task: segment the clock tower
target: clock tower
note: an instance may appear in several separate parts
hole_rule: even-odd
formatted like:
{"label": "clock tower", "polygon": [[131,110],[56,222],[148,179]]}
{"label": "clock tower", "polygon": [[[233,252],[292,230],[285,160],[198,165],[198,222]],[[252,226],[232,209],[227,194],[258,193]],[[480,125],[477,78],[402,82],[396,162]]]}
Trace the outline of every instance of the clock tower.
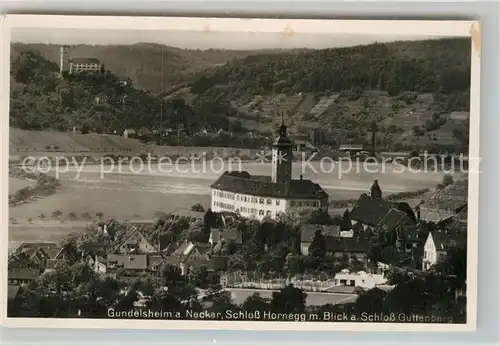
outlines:
{"label": "clock tower", "polygon": [[282,118],[282,122],[278,132],[279,135],[274,142],[272,146],[272,183],[285,183],[291,181],[292,177],[293,144],[293,142],[288,136],[287,132],[287,128],[283,120],[283,115]]}

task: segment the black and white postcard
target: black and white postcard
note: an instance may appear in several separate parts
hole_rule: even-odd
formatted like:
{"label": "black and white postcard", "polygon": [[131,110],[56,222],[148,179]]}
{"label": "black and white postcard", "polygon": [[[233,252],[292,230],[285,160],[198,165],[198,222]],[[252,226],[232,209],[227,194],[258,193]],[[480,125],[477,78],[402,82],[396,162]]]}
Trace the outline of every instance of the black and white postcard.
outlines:
{"label": "black and white postcard", "polygon": [[2,325],[17,327],[68,327],[182,329],[470,331],[476,329],[479,150],[479,79],[481,44],[479,23],[468,21],[414,21],[104,17],[15,15],[2,18],[2,197],[1,270]]}

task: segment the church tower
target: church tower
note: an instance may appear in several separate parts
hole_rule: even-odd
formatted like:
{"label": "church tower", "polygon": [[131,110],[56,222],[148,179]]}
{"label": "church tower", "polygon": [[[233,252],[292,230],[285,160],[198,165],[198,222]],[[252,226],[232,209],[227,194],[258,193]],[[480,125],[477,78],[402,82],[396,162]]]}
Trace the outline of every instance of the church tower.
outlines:
{"label": "church tower", "polygon": [[272,183],[283,183],[291,181],[292,177],[293,144],[292,140],[288,137],[287,128],[283,120],[283,115],[282,118],[282,122],[279,128],[279,135],[274,142],[272,146]]}

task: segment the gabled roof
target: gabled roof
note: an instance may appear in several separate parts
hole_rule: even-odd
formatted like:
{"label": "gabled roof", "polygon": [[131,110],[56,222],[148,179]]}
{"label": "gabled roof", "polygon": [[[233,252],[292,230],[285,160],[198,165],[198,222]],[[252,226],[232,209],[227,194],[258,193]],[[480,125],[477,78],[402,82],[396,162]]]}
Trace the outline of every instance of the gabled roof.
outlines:
{"label": "gabled roof", "polygon": [[12,300],[16,298],[20,289],[20,286],[18,285],[8,285],[8,300]]}
{"label": "gabled roof", "polygon": [[107,257],[107,261],[108,265],[113,263],[120,267],[124,269],[135,270],[146,270],[148,267],[147,259],[147,255],[123,255],[109,254]]}
{"label": "gabled roof", "polygon": [[222,239],[235,242],[237,244],[241,244],[242,242],[242,234],[240,230],[233,228],[228,228],[224,229],[218,228],[213,228],[215,229],[211,229],[211,238],[213,242],[218,242]]}
{"label": "gabled roof", "polygon": [[335,237],[340,237],[340,225],[321,225],[309,224],[305,224],[300,226],[300,230],[301,242],[312,242],[317,230],[321,230],[321,232],[324,236]]}
{"label": "gabled roof", "polygon": [[160,252],[159,251],[155,245],[146,237],[140,231],[137,227],[133,226],[131,226],[131,228],[129,232],[125,238],[115,247],[115,250],[117,250],[130,239],[133,235],[138,234],[139,234],[142,240],[146,242],[158,252]]}
{"label": "gabled roof", "polygon": [[212,246],[208,243],[199,243],[189,242],[189,243],[182,253],[180,254],[179,258],[180,262],[186,262],[190,258],[192,253],[196,250],[197,251],[202,255],[206,254],[210,251],[211,247]]}
{"label": "gabled roof", "polygon": [[350,214],[351,220],[360,222],[367,225],[372,226],[377,226],[389,212],[393,207],[393,203],[380,199],[371,197],[366,194],[362,194],[359,198],[352,210]]}
{"label": "gabled roof", "polygon": [[359,237],[347,238],[326,237],[326,247],[328,252],[353,252],[364,253],[368,252],[369,246],[369,242],[367,237]]}
{"label": "gabled roof", "polygon": [[323,199],[328,198],[328,194],[322,189],[320,185],[306,179],[295,179],[285,183],[273,183],[268,179],[264,180],[262,176],[254,177],[245,171],[241,172],[231,172],[227,171],[220,176],[218,180],[211,185],[211,188],[218,189],[235,193],[258,196],[279,198],[298,199]]}

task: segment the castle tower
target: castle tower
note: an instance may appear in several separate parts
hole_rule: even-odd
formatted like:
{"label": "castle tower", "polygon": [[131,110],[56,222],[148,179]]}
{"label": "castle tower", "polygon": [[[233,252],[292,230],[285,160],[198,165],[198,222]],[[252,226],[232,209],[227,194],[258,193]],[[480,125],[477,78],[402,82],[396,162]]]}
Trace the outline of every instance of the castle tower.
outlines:
{"label": "castle tower", "polygon": [[293,141],[287,136],[287,128],[283,120],[283,115],[282,117],[282,122],[279,128],[279,135],[274,142],[272,146],[272,182],[277,183],[283,183],[291,181],[292,177]]}
{"label": "castle tower", "polygon": [[65,70],[65,69],[69,68],[68,50],[68,46],[64,45],[60,47],[60,74],[62,74]]}

